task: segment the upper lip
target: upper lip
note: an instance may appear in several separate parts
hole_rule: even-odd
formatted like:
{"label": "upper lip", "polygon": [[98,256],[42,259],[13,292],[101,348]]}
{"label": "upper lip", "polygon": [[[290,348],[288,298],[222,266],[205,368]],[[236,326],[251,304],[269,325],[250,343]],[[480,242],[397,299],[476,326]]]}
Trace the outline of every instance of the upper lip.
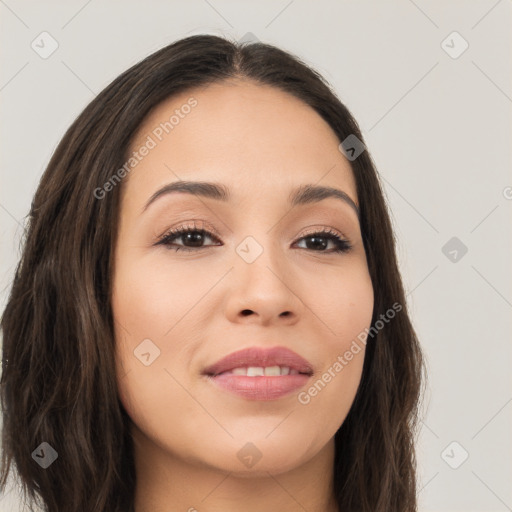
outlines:
{"label": "upper lip", "polygon": [[219,360],[205,369],[203,373],[211,376],[215,376],[221,373],[229,371],[239,367],[256,367],[279,366],[297,370],[299,373],[312,374],[313,370],[311,363],[291,350],[284,347],[265,348],[259,347],[252,347],[234,352]]}

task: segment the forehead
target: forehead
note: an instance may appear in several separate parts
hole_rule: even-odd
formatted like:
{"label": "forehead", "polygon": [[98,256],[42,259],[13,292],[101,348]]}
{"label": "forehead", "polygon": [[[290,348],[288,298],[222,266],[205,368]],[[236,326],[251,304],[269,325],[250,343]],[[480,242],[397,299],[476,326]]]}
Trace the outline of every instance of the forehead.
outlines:
{"label": "forehead", "polygon": [[340,141],[330,127],[313,109],[297,98],[277,88],[237,79],[188,90],[164,101],[151,111],[139,128],[130,146],[130,155],[145,145],[153,146],[127,176],[125,195],[146,200],[157,187],[182,179],[222,182],[228,184],[235,198],[242,199],[249,191],[252,197],[268,197],[275,193],[284,192],[305,182],[341,188],[357,202],[355,183],[350,164],[338,149]]}

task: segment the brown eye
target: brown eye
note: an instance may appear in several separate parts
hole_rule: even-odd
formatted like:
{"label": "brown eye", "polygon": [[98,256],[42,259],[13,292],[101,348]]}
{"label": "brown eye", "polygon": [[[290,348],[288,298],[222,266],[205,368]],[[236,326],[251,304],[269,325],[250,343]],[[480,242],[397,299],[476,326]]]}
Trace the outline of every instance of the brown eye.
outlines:
{"label": "brown eye", "polygon": [[[348,240],[342,238],[335,233],[328,231],[322,231],[310,234],[299,239],[299,241],[306,241],[306,247],[300,247],[316,252],[335,253],[344,252],[348,252],[352,247]],[[334,245],[333,249],[326,251],[325,249],[328,245],[330,241]]]}
{"label": "brown eye", "polygon": [[[200,228],[185,227],[183,226],[168,232],[160,238],[155,245],[163,245],[176,251],[186,251],[188,252],[205,248],[214,245],[221,245],[220,241],[214,234],[207,230]],[[314,252],[330,254],[335,253],[344,253],[349,251],[352,247],[349,241],[341,237],[335,232],[328,230],[314,232],[300,238],[297,243],[305,241],[306,247],[298,247]],[[206,239],[210,239],[219,243],[215,244],[204,245]],[[328,246],[330,242],[334,247],[329,250],[325,250]],[[181,241],[181,243],[176,243],[176,241]]]}
{"label": "brown eye", "polygon": [[[202,246],[206,238],[219,241],[212,233],[206,230],[202,229],[178,228],[178,229],[171,231],[163,236],[155,245],[164,245],[176,251],[183,250],[188,251],[192,251],[195,249],[201,249],[208,246]],[[175,241],[181,239],[182,244],[176,244]]]}

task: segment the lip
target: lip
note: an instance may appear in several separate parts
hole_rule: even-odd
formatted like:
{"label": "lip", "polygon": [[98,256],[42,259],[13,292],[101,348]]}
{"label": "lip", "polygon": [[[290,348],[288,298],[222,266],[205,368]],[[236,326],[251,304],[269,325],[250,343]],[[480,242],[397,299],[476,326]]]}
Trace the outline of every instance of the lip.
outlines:
{"label": "lip", "polygon": [[224,372],[232,370],[237,367],[262,366],[287,366],[298,371],[300,373],[313,374],[313,369],[311,363],[291,350],[284,347],[276,347],[268,349],[259,347],[250,347],[250,348],[237,351],[230,354],[205,369],[203,373],[215,377]]}
{"label": "lip", "polygon": [[[265,348],[257,347],[252,347],[231,353],[205,369],[202,373],[211,381],[223,389],[229,392],[250,400],[273,400],[283,397],[304,386],[313,374],[313,367],[311,363],[291,350],[284,347]],[[252,367],[284,366],[297,371],[298,374],[275,376],[259,376],[251,377],[229,373],[225,373],[239,367]]]}

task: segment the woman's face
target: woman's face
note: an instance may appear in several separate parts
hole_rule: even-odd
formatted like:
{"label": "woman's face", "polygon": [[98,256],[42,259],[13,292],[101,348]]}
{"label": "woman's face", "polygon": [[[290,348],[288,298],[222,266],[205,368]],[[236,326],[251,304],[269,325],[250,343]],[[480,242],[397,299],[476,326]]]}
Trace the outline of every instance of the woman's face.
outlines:
{"label": "woman's face", "polygon": [[[296,468],[333,447],[333,437],[348,413],[360,381],[365,349],[360,341],[356,352],[353,341],[370,325],[373,307],[373,291],[356,212],[349,200],[358,205],[355,183],[349,162],[338,148],[340,142],[328,125],[312,108],[278,89],[245,81],[233,81],[189,91],[160,104],[145,120],[131,146],[137,162],[124,179],[115,262],[112,304],[116,329],[117,377],[121,401],[134,423],[134,435],[143,452],[242,474],[275,474]],[[164,193],[145,206],[159,188],[181,181],[214,183],[228,193],[207,196],[202,193],[213,189]],[[309,193],[292,203],[290,198],[303,186],[330,187],[347,195],[348,200]],[[158,243],[162,236],[180,227],[191,232]],[[254,349],[216,365],[219,360],[245,349]],[[336,242],[336,236],[350,244],[349,251],[344,244]]]}

